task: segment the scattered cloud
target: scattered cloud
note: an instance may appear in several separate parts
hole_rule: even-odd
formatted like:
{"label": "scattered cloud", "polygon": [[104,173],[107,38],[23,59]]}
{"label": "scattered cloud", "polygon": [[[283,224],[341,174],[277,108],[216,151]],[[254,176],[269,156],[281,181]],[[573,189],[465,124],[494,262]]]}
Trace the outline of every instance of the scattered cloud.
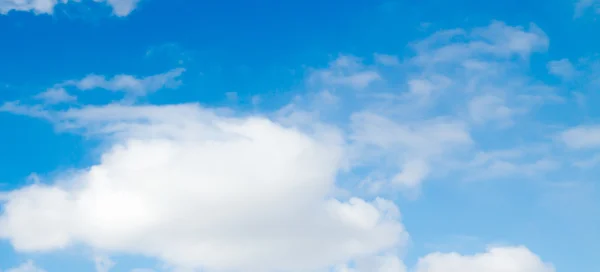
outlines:
{"label": "scattered cloud", "polygon": [[362,60],[356,57],[348,55],[342,55],[330,63],[328,68],[314,70],[309,76],[309,81],[316,83],[321,83],[325,85],[336,86],[343,86],[358,89],[363,89],[367,87],[375,81],[381,80],[381,75],[374,70],[364,66]]}
{"label": "scattered cloud", "polygon": [[595,13],[600,13],[600,2],[597,0],[578,0],[576,4],[575,5],[575,16],[576,18],[581,16],[588,10],[592,8]]}
{"label": "scattered cloud", "polygon": [[496,96],[487,94],[475,97],[469,102],[468,109],[470,117],[472,121],[479,124],[484,123],[490,121],[498,121],[506,125],[512,124],[511,118],[517,111],[516,109],[512,109],[506,106],[503,98]]}
{"label": "scattered cloud", "polygon": [[[77,0],[8,0],[2,0],[0,3],[0,14],[7,14],[12,11],[17,11],[32,12],[36,14],[53,14],[55,6],[58,4],[77,3],[81,1]],[[112,8],[114,15],[121,17],[128,16],[137,6],[140,0],[93,0],[96,2],[103,2]]]}
{"label": "scattered cloud", "polygon": [[49,105],[56,104],[72,102],[76,101],[77,99],[75,96],[71,95],[63,88],[51,88],[33,97],[36,99],[41,100],[46,104],[51,104]]}
{"label": "scattered cloud", "polygon": [[375,61],[376,63],[387,66],[395,66],[400,64],[400,61],[398,57],[393,55],[382,54],[376,53],[375,55],[374,53]]}
{"label": "scattered cloud", "polygon": [[26,262],[17,267],[6,270],[5,272],[45,272],[47,271],[40,268],[39,268],[35,265],[33,261],[30,260]]}
{"label": "scattered cloud", "polygon": [[555,61],[550,61],[547,66],[550,73],[554,75],[558,76],[566,80],[569,80],[574,78],[577,74],[578,73],[571,62],[567,59],[563,59]]}
{"label": "scattered cloud", "polygon": [[[340,174],[358,174],[375,195],[389,188],[418,192],[425,180],[457,170],[483,174],[478,179],[491,178],[503,175],[531,175],[556,169],[558,162],[526,149],[482,151],[477,136],[498,129],[496,125],[523,122],[514,116],[527,114],[533,103],[541,103],[551,96],[551,89],[529,79],[526,69],[530,54],[547,50],[549,38],[533,23],[529,28],[513,27],[500,22],[493,22],[487,27],[440,31],[412,45],[415,54],[402,61],[393,56],[376,54],[372,64],[352,55],[341,55],[324,68],[308,70],[307,86],[315,91],[273,113],[247,113],[201,107],[197,104],[157,105],[87,105],[58,110],[15,102],[4,103],[0,110],[50,120],[59,130],[86,134],[101,139],[106,146],[97,164],[51,180],[26,186],[3,195],[3,212],[0,216],[0,238],[7,239],[20,252],[51,251],[75,245],[86,245],[100,252],[134,254],[154,257],[176,267],[197,269],[269,271],[302,271],[333,268],[340,272],[440,272],[461,271],[496,272],[497,265],[503,265],[503,272],[554,272],[553,268],[524,247],[496,247],[478,255],[464,256],[454,253],[434,253],[423,257],[412,270],[408,270],[397,253],[406,247],[409,236],[402,223],[399,208],[392,202],[381,197],[363,198],[340,180]],[[178,87],[183,69],[175,69],[166,73],[142,78],[129,75],[118,75],[110,78],[93,74],[79,80],[66,81],[56,87],[84,90],[105,89],[138,97],[166,88]],[[575,148],[600,146],[591,139],[581,144],[581,134],[585,133],[563,132],[564,143]],[[105,271],[114,264],[109,259],[97,259],[98,271]],[[362,90],[358,92],[339,92],[344,88]],[[254,96],[251,103],[258,105],[261,97]]]}
{"label": "scattered cloud", "polygon": [[564,131],[559,135],[559,139],[568,147],[574,149],[592,149],[600,147],[600,126],[585,126],[583,125],[581,126],[574,127]]}
{"label": "scattered cloud", "polygon": [[84,91],[96,89],[103,89],[118,92],[123,92],[134,97],[144,96],[164,88],[174,89],[180,86],[182,82],[178,79],[186,70],[182,68],[177,68],[164,73],[145,77],[138,77],[131,75],[122,74],[107,78],[104,76],[93,74],[87,76],[80,80],[70,80],[58,85],[58,87],[65,87],[72,86]]}
{"label": "scattered cloud", "polygon": [[[367,112],[353,114],[352,118],[350,138],[354,145],[355,150],[359,150],[360,158],[360,163],[374,163],[381,164],[381,157],[385,158],[389,161],[395,162],[397,172],[390,178],[393,183],[407,189],[417,189],[423,180],[428,177],[431,162],[440,159],[456,150],[468,148],[472,144],[472,140],[465,124],[459,121],[446,120],[442,119],[426,120],[413,124],[404,124],[393,121],[383,116]],[[371,154],[370,158],[367,154]]]}

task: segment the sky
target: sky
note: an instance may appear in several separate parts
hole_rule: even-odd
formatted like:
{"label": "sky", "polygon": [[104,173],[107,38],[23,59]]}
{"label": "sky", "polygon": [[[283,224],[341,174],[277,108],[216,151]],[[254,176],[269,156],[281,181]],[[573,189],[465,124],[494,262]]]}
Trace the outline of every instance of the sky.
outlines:
{"label": "sky", "polygon": [[0,0],[0,272],[237,272],[599,272],[600,242],[600,107],[600,37],[600,0],[497,1],[453,0],[289,1],[79,0]]}

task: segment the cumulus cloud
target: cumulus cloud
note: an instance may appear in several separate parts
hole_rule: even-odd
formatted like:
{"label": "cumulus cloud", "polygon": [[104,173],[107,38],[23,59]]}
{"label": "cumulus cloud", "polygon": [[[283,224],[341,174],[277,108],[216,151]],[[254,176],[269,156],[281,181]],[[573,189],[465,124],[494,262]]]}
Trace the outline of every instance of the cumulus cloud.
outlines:
{"label": "cumulus cloud", "polygon": [[[6,14],[12,11],[18,11],[33,12],[36,14],[53,14],[55,6],[60,3],[64,4],[78,2],[80,1],[76,0],[4,0],[0,0],[0,14]],[[117,16],[122,17],[129,15],[137,6],[140,0],[94,0],[94,2],[102,2],[109,6],[113,9],[113,13]]]}
{"label": "cumulus cloud", "polygon": [[[0,110],[51,120],[61,131],[72,131],[100,138],[107,147],[95,165],[60,176],[46,183],[38,183],[5,193],[0,220],[0,238],[9,240],[18,252],[50,251],[75,245],[86,245],[101,252],[135,254],[154,257],[176,267],[242,271],[311,271],[330,268],[338,271],[421,272],[471,271],[488,272],[548,272],[545,265],[525,248],[494,248],[485,253],[472,256],[436,253],[426,256],[411,270],[406,268],[397,252],[405,247],[408,237],[395,204],[380,197],[358,198],[351,188],[341,188],[341,175],[361,167],[382,176],[386,186],[417,191],[424,181],[453,167],[489,169],[504,173],[531,172],[550,168],[550,161],[539,160],[521,169],[513,160],[521,156],[510,153],[477,155],[473,129],[485,130],[491,121],[510,122],[520,108],[527,106],[519,92],[542,96],[520,72],[529,55],[547,49],[548,39],[534,24],[527,29],[495,22],[483,28],[442,31],[414,44],[415,54],[400,65],[390,56],[377,55],[371,65],[351,55],[341,55],[324,68],[310,70],[306,85],[319,87],[308,108],[295,103],[274,114],[255,115],[204,108],[196,104],[131,106],[115,104],[74,108],[58,111],[12,102],[4,104]],[[177,87],[182,70],[173,70],[167,73],[144,78],[122,75],[110,78],[92,75],[57,86],[89,90],[100,88],[140,96],[164,88]],[[349,106],[334,114],[335,120],[350,120],[345,123],[325,123],[327,109]],[[363,90],[359,92],[336,92],[344,88]],[[386,77],[384,70],[396,69],[392,77]],[[402,78],[400,86],[391,84],[397,78]],[[337,192],[348,189],[343,198]]]}
{"label": "cumulus cloud", "polygon": [[419,259],[416,265],[408,270],[404,264],[397,256],[389,255],[374,257],[362,260],[358,262],[352,268],[346,265],[338,267],[334,272],[445,272],[455,272],[459,271],[464,272],[555,272],[554,267],[549,263],[545,262],[538,256],[525,247],[491,247],[486,252],[473,255],[462,255],[458,253],[444,253],[438,252],[429,254]]}
{"label": "cumulus cloud", "polygon": [[554,267],[550,264],[543,262],[540,258],[525,247],[492,247],[485,253],[464,256],[457,253],[434,253],[421,258],[413,271],[416,272],[454,272],[458,271],[465,272],[555,272]]}
{"label": "cumulus cloud", "polygon": [[328,196],[336,185],[336,174],[340,171],[343,143],[335,130],[322,128],[309,133],[259,117],[234,118],[224,117],[195,105],[172,106],[120,106],[87,108],[63,113],[60,117],[74,128],[78,126],[100,133],[117,135],[112,147],[103,154],[100,163],[49,184],[35,184],[8,193],[0,221],[0,237],[10,240],[16,250],[24,252],[53,250],[81,243],[99,250],[153,256],[177,266],[193,268],[248,270],[289,270],[304,271],[326,267],[403,246],[408,236],[399,220],[399,210],[392,202],[379,198],[369,201],[358,198],[339,200]]}

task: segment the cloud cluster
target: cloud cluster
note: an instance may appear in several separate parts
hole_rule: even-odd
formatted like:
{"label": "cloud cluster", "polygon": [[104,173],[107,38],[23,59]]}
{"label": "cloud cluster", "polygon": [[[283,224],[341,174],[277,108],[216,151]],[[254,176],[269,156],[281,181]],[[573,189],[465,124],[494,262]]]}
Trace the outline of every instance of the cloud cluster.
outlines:
{"label": "cloud cluster", "polygon": [[[80,80],[69,80],[37,96],[46,104],[29,106],[14,102],[4,104],[0,110],[50,120],[61,130],[84,134],[101,139],[106,147],[95,165],[5,193],[0,218],[0,238],[9,240],[16,250],[23,252],[51,251],[76,245],[83,245],[104,252],[149,256],[181,268],[215,271],[290,271],[421,272],[554,272],[553,268],[524,247],[496,247],[479,255],[465,256],[454,253],[434,253],[424,257],[412,268],[407,268],[398,253],[405,249],[409,236],[402,223],[399,209],[394,202],[378,196],[381,191],[373,190],[375,197],[361,196],[341,178],[348,173],[360,175],[362,179],[380,178],[384,184],[367,184],[373,187],[417,190],[433,176],[466,169],[472,172],[523,174],[542,172],[553,167],[552,162],[544,160],[524,161],[521,150],[478,150],[476,133],[509,128],[516,116],[526,114],[532,105],[552,97],[547,88],[533,83],[521,72],[530,55],[548,49],[548,37],[534,25],[524,28],[494,22],[487,27],[440,31],[412,45],[415,55],[403,60],[391,55],[376,54],[372,65],[355,56],[342,55],[323,68],[310,69],[306,86],[319,90],[306,108],[296,102],[275,113],[253,114],[208,108],[193,104],[159,105],[114,104],[56,109],[50,105],[72,100],[63,88],[75,88],[83,91],[97,89],[122,92],[134,97],[143,96],[160,89],[178,87],[183,68],[144,78],[125,75],[110,77],[90,75]],[[337,122],[326,122],[328,111],[340,104],[343,109],[332,114]],[[114,265],[109,259],[96,259],[98,266],[104,269]],[[565,132],[563,139],[580,138],[576,132]],[[337,194],[341,189],[349,192],[344,197]],[[386,69],[393,69],[394,76],[389,76]],[[594,145],[591,140],[582,145]]]}
{"label": "cloud cluster", "polygon": [[392,202],[382,199],[367,201],[357,198],[340,201],[327,196],[334,188],[343,150],[337,133],[324,128],[313,134],[308,134],[291,127],[285,127],[264,118],[224,118],[191,104],[168,108],[120,107],[78,111],[67,114],[91,126],[100,123],[103,132],[123,132],[123,138],[104,154],[100,163],[49,185],[33,185],[9,193],[0,220],[0,237],[9,239],[18,251],[43,251],[57,249],[80,243],[102,250],[154,256],[178,266],[196,268],[272,271],[282,269],[301,271],[326,267],[331,264],[344,263],[358,256],[375,254],[402,246],[408,237],[399,219],[399,211]]}

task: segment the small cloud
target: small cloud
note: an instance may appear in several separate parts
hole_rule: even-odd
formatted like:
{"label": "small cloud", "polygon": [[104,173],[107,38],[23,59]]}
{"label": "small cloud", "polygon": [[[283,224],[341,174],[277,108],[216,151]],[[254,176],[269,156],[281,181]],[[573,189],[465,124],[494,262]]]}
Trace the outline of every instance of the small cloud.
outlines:
{"label": "small cloud", "polygon": [[575,5],[575,12],[574,17],[576,18],[580,17],[589,9],[594,9],[596,13],[600,13],[600,1],[596,0],[579,0]]}
{"label": "small cloud", "polygon": [[386,66],[395,66],[400,64],[399,60],[397,56],[384,54],[375,53],[374,56],[376,64],[377,63]]}
{"label": "small cloud", "polygon": [[312,72],[309,77],[309,81],[314,83],[317,82],[331,86],[345,86],[357,89],[363,89],[365,88],[374,82],[382,79],[380,74],[376,71],[365,66],[362,62],[362,60],[356,57],[347,55],[342,55],[330,63],[328,68],[319,69]]}
{"label": "small cloud", "polygon": [[577,71],[574,67],[572,63],[567,59],[563,59],[555,61],[550,61],[547,65],[548,70],[550,74],[557,76],[563,78],[561,79],[569,80],[576,76],[578,72]]}
{"label": "small cloud", "polygon": [[6,272],[46,272],[46,270],[39,268],[35,265],[33,261],[30,260],[26,262],[17,267],[6,270]]}
{"label": "small cloud", "polygon": [[52,88],[45,91],[33,97],[36,99],[41,100],[46,104],[56,104],[72,102],[76,101],[78,99],[74,96],[69,94],[68,93],[64,88],[60,87],[56,88]]}
{"label": "small cloud", "polygon": [[499,121],[508,124],[512,123],[511,118],[517,111],[513,109],[506,106],[504,99],[500,97],[492,95],[483,95],[475,97],[469,102],[468,107],[469,114],[472,121],[476,123],[481,124],[485,123],[489,121]]}
{"label": "small cloud", "polygon": [[237,92],[229,92],[225,93],[225,95],[227,99],[228,100],[233,102],[237,101],[239,97],[238,96]]}
{"label": "small cloud", "polygon": [[103,89],[118,92],[124,92],[135,97],[144,96],[148,94],[165,88],[172,89],[179,87],[181,84],[179,77],[185,72],[185,68],[177,68],[164,73],[141,78],[131,75],[122,74],[109,78],[101,75],[91,74],[80,80],[70,80],[58,85],[59,87],[73,86],[84,91],[96,89]]}
{"label": "small cloud", "polygon": [[253,95],[251,99],[251,101],[252,105],[256,106],[260,104],[261,100],[261,99],[260,95]]}
{"label": "small cloud", "polygon": [[594,149],[600,147],[600,126],[594,125],[589,126],[580,126],[569,129],[559,134],[559,139],[568,147],[572,149]]}

